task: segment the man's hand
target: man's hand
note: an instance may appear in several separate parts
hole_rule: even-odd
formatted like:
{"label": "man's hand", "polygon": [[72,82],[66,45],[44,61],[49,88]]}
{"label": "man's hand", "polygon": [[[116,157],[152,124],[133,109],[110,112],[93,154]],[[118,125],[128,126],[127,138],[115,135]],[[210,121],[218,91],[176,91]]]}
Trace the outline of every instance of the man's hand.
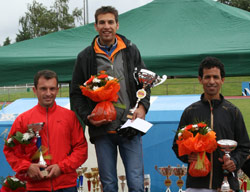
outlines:
{"label": "man's hand", "polygon": [[132,121],[136,119],[137,118],[145,119],[146,111],[143,105],[141,104],[139,104],[137,109],[135,110],[133,114]]}
{"label": "man's hand", "polygon": [[41,168],[46,168],[46,165],[35,164],[31,164],[27,171],[27,173],[28,177],[29,177],[34,180],[39,180],[44,179],[44,177],[41,172],[40,169]]}
{"label": "man's hand", "polygon": [[50,173],[46,176],[46,179],[49,179],[57,177],[61,174],[61,171],[58,165],[59,164],[54,164],[49,166],[45,169]]}
{"label": "man's hand", "polygon": [[232,160],[226,156],[224,154],[223,159],[221,158],[217,159],[224,164],[221,165],[223,166],[221,167],[225,170],[228,170],[230,172],[234,172],[236,170],[236,166],[233,160]]}
{"label": "man's hand", "polygon": [[197,160],[198,153],[190,153],[192,154],[188,155],[188,162],[191,163],[194,161],[198,161]]}
{"label": "man's hand", "polygon": [[93,117],[96,115],[93,113],[89,115],[88,114],[87,118],[90,123],[96,127],[98,127],[102,125],[107,124],[111,122],[111,120],[107,120],[105,119],[98,121],[93,120]]}

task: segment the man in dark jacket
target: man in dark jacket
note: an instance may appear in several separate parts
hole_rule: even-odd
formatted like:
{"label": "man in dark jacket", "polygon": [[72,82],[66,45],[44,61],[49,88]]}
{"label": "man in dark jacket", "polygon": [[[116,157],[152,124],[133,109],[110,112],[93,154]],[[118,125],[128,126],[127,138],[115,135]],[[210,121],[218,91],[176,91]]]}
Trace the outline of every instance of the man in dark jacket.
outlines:
{"label": "man in dark jacket", "polygon": [[[188,173],[186,182],[187,192],[205,191],[208,192],[217,191],[221,186],[224,177],[223,170],[229,171],[228,180],[231,188],[235,191],[239,191],[239,185],[237,177],[237,170],[240,169],[246,158],[249,153],[250,148],[248,135],[242,115],[239,109],[223,97],[220,93],[221,86],[224,82],[225,75],[224,66],[217,58],[207,57],[201,63],[199,69],[199,75],[198,79],[203,86],[204,92],[201,96],[201,100],[190,105],[184,111],[181,118],[178,129],[180,129],[187,125],[199,122],[206,122],[212,130],[216,132],[216,140],[225,139],[235,140],[238,144],[237,148],[231,152],[231,159],[223,158],[223,152],[218,148],[211,154],[207,154],[208,157],[211,163],[211,169],[209,175],[202,177],[193,177]],[[190,165],[190,163],[197,160],[197,154],[193,153],[189,155],[179,156],[178,153],[178,146],[176,142],[178,138],[178,134],[176,134],[172,148],[180,160]]]}
{"label": "man in dark jacket", "polygon": [[[107,7],[102,7],[95,12],[95,28],[99,35],[94,38],[92,45],[80,52],[77,58],[73,73],[70,97],[72,106],[75,111],[78,115],[89,128],[90,140],[95,146],[100,177],[104,192],[118,192],[118,185],[116,168],[117,158],[117,147],[119,147],[119,151],[124,164],[129,191],[144,191],[143,182],[144,175],[142,153],[142,147],[141,134],[128,128],[129,138],[118,135],[116,130],[127,120],[127,116],[129,109],[135,106],[137,100],[136,95],[136,91],[142,87],[136,83],[133,74],[136,68],[146,68],[141,58],[139,51],[136,46],[123,36],[115,33],[119,28],[118,13],[115,8],[109,6]],[[99,73],[101,71],[106,71],[108,75],[119,79],[120,87],[118,102],[119,106],[125,106],[125,108],[116,107],[117,116],[114,121],[103,119],[96,122],[93,118],[96,114],[91,114],[96,104],[87,97],[82,95],[79,85],[83,85],[91,76]],[[149,107],[150,90],[147,90],[147,94],[145,98],[141,100],[133,115],[133,119],[138,118],[144,119]]]}

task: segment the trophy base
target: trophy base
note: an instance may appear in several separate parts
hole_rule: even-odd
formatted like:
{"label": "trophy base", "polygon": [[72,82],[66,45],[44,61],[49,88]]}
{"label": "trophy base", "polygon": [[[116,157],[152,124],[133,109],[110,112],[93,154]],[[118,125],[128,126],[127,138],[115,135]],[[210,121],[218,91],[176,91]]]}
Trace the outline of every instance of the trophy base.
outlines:
{"label": "trophy base", "polygon": [[49,174],[47,170],[41,170],[42,177],[43,176],[45,177],[48,176],[48,174]]}

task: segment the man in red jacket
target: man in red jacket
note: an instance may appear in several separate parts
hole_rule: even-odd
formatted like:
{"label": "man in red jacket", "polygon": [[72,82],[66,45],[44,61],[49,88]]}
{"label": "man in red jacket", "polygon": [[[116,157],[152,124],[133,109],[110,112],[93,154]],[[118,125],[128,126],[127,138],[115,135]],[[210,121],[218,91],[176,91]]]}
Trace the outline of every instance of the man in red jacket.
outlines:
{"label": "man in red jacket", "polygon": [[[28,191],[45,191],[76,192],[77,176],[76,169],[86,161],[87,157],[87,143],[83,133],[83,130],[74,112],[56,104],[55,99],[59,89],[58,86],[58,78],[55,72],[47,70],[44,70],[37,73],[34,78],[34,86],[33,90],[38,99],[38,104],[31,109],[19,115],[14,122],[12,126],[6,143],[4,147],[4,153],[8,162],[14,171],[20,175],[24,175],[27,180],[26,189]],[[29,124],[39,123],[41,122],[45,123],[43,127],[39,132],[41,140],[41,146],[46,149],[43,155],[46,163],[42,164],[40,163],[39,159],[33,159],[33,152],[36,147],[37,141],[34,142],[35,134],[30,134],[28,127]],[[20,143],[15,140],[18,131],[24,135]],[[41,169],[45,169],[47,174],[42,174]],[[30,143],[28,144],[23,144],[24,140]],[[29,133],[27,138],[25,136],[26,134]]]}

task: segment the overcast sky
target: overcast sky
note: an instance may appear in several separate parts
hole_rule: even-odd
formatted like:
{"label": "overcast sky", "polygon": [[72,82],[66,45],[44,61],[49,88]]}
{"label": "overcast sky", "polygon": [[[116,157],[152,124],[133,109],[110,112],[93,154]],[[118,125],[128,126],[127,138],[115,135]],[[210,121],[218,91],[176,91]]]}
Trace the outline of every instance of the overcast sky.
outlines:
{"label": "overcast sky", "polygon": [[[19,25],[19,20],[21,16],[24,16],[26,11],[27,11],[27,7],[28,3],[31,5],[33,0],[0,0],[0,45],[2,45],[7,36],[11,39],[12,44],[15,40],[16,34],[18,33]],[[88,0],[89,10],[89,21],[92,22],[94,21],[94,14],[95,10],[101,6],[106,5],[111,5],[117,8],[119,12],[119,14],[148,3],[152,1],[153,0]],[[71,11],[70,12],[75,8],[82,8],[83,6],[83,0],[69,0],[69,6]],[[48,8],[53,5],[54,1],[55,0],[35,0],[40,3],[41,3]]]}

